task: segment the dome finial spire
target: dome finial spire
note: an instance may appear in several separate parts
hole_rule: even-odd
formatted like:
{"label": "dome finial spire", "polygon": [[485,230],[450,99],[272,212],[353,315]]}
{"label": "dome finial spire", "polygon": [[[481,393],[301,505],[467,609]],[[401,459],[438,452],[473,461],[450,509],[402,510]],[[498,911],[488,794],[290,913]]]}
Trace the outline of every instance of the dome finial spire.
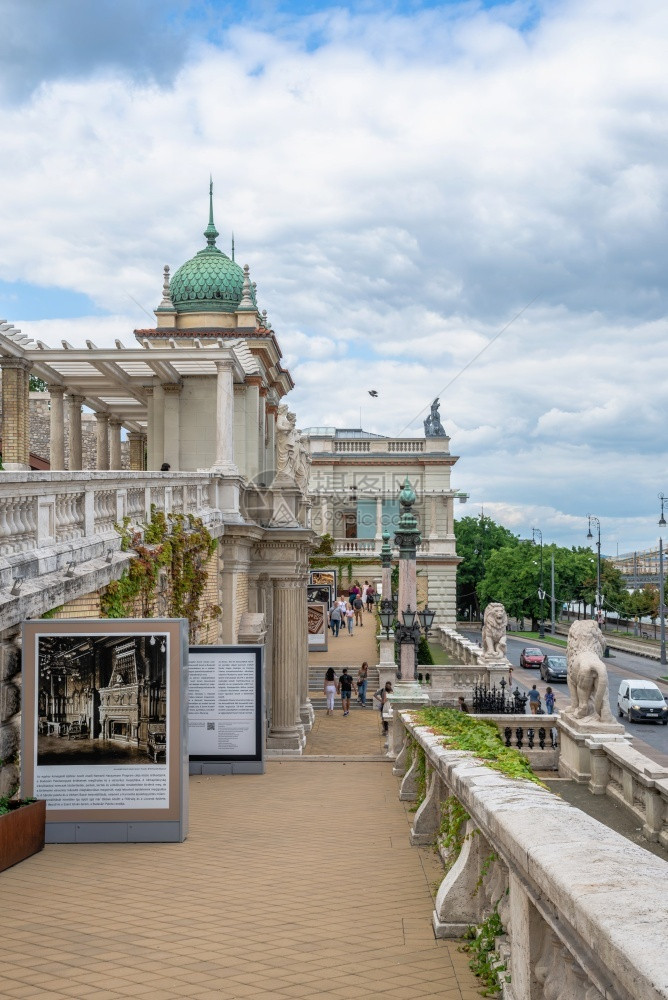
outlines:
{"label": "dome finial spire", "polygon": [[215,241],[219,234],[215,227],[213,216],[213,186],[212,177],[210,174],[209,205],[209,221],[206,229],[204,232],[209,247],[215,247]]}

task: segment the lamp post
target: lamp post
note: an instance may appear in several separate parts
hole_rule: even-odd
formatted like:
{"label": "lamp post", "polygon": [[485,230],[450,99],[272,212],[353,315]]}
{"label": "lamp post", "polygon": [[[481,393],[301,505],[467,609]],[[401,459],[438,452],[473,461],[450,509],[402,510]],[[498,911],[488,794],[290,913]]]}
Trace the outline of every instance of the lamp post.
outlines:
{"label": "lamp post", "polygon": [[539,638],[543,640],[545,636],[544,625],[544,601],[545,593],[543,585],[543,546],[542,531],[536,528],[532,528],[532,541],[535,545],[535,538],[538,534],[540,545],[540,578],[538,594],[541,604],[541,611],[539,627]]}
{"label": "lamp post", "polygon": [[[662,665],[666,664],[665,619],[664,596],[664,584],[663,551],[662,535],[660,532],[659,541],[659,590],[660,612],[660,661]],[[658,523],[660,527],[666,527],[666,520],[664,516],[664,506],[666,499],[665,494],[661,493],[657,495],[661,505],[661,514]]]}
{"label": "lamp post", "polygon": [[[601,543],[600,520],[594,515],[588,514],[588,528],[587,539],[592,540],[593,536],[591,528],[593,522],[597,530],[597,588],[596,601],[599,615],[601,611]],[[592,618],[596,617],[596,613],[592,613]]]}

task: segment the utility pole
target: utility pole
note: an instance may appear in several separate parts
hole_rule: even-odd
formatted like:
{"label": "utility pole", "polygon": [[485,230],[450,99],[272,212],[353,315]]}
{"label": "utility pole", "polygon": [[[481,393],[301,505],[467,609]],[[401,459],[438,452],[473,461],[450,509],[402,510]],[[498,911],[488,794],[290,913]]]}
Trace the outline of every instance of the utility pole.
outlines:
{"label": "utility pole", "polygon": [[551,554],[551,633],[553,637],[556,633],[555,612],[555,581],[554,558],[554,551]]}

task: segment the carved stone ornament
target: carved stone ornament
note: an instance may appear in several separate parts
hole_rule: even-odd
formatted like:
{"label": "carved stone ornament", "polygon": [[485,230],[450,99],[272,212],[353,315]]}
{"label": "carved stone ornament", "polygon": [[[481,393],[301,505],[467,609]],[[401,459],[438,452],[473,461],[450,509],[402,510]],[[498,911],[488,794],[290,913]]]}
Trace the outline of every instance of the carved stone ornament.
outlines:
{"label": "carved stone ornament", "polygon": [[562,710],[562,714],[585,725],[611,724],[616,725],[609,706],[607,669],[601,658],[605,648],[605,641],[597,623],[593,620],[581,620],[573,622],[569,630],[567,648],[567,678],[571,704],[567,709]]}
{"label": "carved stone ornament", "polygon": [[296,415],[288,410],[287,405],[281,404],[278,409],[276,428],[277,440],[276,444],[277,454],[276,479],[295,483],[295,477],[297,458],[297,432],[295,427]]}
{"label": "carved stone ornament", "polygon": [[485,608],[481,642],[484,660],[497,662],[505,660],[507,643],[506,631],[508,622],[508,617],[504,605],[498,602],[492,602]]}

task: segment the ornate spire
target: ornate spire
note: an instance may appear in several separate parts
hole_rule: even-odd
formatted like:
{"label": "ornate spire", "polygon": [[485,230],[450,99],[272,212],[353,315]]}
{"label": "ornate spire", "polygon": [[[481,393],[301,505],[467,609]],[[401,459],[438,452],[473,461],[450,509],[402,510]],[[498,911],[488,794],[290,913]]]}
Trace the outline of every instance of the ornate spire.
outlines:
{"label": "ornate spire", "polygon": [[206,229],[204,232],[209,247],[215,247],[215,241],[219,234],[215,227],[213,216],[213,187],[212,178],[210,175],[209,206],[209,221]]}
{"label": "ornate spire", "polygon": [[249,265],[244,265],[244,275],[242,296],[237,311],[255,311],[256,307],[253,301],[251,290],[251,284],[249,274]]}
{"label": "ornate spire", "polygon": [[232,231],[231,246],[231,257],[232,261],[235,261],[235,245],[234,234]]}
{"label": "ornate spire", "polygon": [[169,265],[164,265],[163,272],[163,284],[162,299],[158,307],[158,311],[176,311],[171,297],[170,286],[170,270]]}

